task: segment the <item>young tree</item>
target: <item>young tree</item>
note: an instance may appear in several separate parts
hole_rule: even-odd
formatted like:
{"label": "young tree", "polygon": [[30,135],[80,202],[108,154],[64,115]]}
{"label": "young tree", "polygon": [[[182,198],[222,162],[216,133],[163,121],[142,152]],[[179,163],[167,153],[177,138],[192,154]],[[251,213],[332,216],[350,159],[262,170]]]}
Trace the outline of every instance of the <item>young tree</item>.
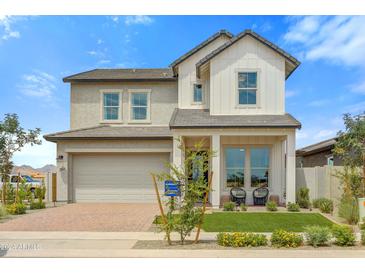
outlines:
{"label": "young tree", "polygon": [[186,237],[189,236],[193,229],[202,223],[204,214],[204,203],[202,204],[204,198],[209,192],[208,181],[206,175],[209,171],[209,161],[214,155],[213,151],[205,149],[203,146],[203,142],[198,142],[191,148],[186,148],[181,142],[179,148],[179,149],[184,152],[184,160],[181,167],[169,163],[168,165],[170,172],[164,172],[156,175],[160,182],[167,180],[175,182],[180,186],[181,198],[174,200],[174,204],[170,204],[172,200],[166,199],[165,203],[167,210],[166,219],[166,223],[159,223],[161,230],[165,231],[168,239],[170,232],[174,231],[180,234],[180,243],[184,244]]}
{"label": "young tree", "polygon": [[349,114],[344,114],[343,121],[344,119],[345,130],[338,132],[337,137],[337,141],[333,152],[340,157],[343,161],[345,166],[352,168],[362,168],[362,177],[364,187],[365,185],[365,111],[362,115],[352,116]]}
{"label": "young tree", "polygon": [[[5,114],[5,117],[3,121],[0,121],[0,175],[4,180],[2,181],[7,182],[14,165],[13,166],[12,158],[15,152],[21,151],[22,148],[27,144],[33,145],[37,145],[41,144],[41,140],[39,138],[40,132],[39,128],[32,130],[25,131],[20,125],[19,120],[17,114]],[[6,185],[4,182],[3,187],[3,203],[7,202],[5,198],[6,192]]]}

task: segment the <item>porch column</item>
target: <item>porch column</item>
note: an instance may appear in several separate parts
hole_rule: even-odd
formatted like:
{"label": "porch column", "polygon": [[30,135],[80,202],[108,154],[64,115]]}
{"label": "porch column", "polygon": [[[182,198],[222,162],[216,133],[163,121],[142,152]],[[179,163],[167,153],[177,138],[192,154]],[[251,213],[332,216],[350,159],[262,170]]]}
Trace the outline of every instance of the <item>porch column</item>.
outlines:
{"label": "porch column", "polygon": [[293,203],[296,201],[296,181],[295,183],[296,178],[295,171],[296,173],[295,158],[295,130],[287,134],[286,143],[286,203],[290,202]]}
{"label": "porch column", "polygon": [[215,157],[212,157],[212,169],[213,173],[212,184],[212,190],[211,201],[213,208],[219,208],[220,204],[220,152],[220,135],[216,134],[214,134],[213,136],[212,134],[211,142],[212,150],[214,153]]}
{"label": "porch column", "polygon": [[173,149],[172,162],[175,167],[179,167],[182,168],[183,164],[182,152],[180,148],[180,146],[182,141],[182,137],[178,135],[173,135]]}

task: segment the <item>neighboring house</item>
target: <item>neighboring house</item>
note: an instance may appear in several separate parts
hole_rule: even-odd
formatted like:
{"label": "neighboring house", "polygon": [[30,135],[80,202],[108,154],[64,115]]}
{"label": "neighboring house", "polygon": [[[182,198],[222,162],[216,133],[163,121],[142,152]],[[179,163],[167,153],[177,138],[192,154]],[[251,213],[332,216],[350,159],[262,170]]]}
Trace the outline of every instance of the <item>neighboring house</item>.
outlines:
{"label": "neighboring house", "polygon": [[168,69],[97,69],[66,77],[63,81],[71,84],[71,130],[46,135],[45,139],[57,143],[57,199],[72,202],[156,202],[150,172],[168,171],[165,164],[170,162],[181,167],[185,153],[179,149],[179,139],[189,148],[197,141],[204,139],[206,147],[216,151],[216,156],[209,162],[213,174],[210,201],[213,207],[219,207],[227,198],[231,187],[237,185],[245,188],[247,192],[247,203],[252,204],[252,191],[259,186],[267,185],[272,195],[278,195],[282,203],[295,201],[295,142],[296,130],[302,125],[285,111],[285,81],[300,64],[295,58],[251,30],[247,30],[235,36],[224,30],[215,34],[173,62]]}
{"label": "neighboring house", "polygon": [[330,166],[339,166],[344,165],[342,161],[338,156],[334,155],[332,151],[336,143],[336,138],[333,138],[299,149],[296,152],[296,165],[298,168],[305,167],[312,167],[329,165]]}

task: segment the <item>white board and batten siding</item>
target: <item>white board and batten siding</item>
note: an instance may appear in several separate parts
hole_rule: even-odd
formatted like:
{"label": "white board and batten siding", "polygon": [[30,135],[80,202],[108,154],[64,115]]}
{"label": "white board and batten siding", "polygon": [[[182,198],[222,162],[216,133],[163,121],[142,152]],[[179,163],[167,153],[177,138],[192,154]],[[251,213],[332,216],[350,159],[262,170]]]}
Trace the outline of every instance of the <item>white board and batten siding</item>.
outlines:
{"label": "white board and batten siding", "polygon": [[[170,157],[169,153],[119,153],[99,154],[74,154],[73,159],[73,202],[117,202],[150,203],[156,201],[156,194],[152,183],[151,172],[155,173],[168,172],[166,165]],[[162,184],[160,184],[160,191],[162,191]]]}
{"label": "white board and batten siding", "polygon": [[[271,49],[251,37],[246,36],[213,58],[210,62],[210,111],[212,115],[237,115],[274,114],[285,114],[285,59]],[[258,79],[257,106],[238,107],[237,75],[239,71],[244,72],[257,71],[258,75]]]}

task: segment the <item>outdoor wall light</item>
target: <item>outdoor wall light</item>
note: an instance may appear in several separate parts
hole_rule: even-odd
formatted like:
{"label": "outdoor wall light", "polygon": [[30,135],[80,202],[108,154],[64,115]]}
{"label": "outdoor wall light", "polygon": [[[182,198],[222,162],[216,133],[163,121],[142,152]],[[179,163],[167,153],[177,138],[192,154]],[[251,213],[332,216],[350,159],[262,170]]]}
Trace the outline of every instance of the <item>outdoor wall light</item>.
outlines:
{"label": "outdoor wall light", "polygon": [[59,156],[55,159],[58,161],[64,160],[63,159],[63,155],[57,155]]}

